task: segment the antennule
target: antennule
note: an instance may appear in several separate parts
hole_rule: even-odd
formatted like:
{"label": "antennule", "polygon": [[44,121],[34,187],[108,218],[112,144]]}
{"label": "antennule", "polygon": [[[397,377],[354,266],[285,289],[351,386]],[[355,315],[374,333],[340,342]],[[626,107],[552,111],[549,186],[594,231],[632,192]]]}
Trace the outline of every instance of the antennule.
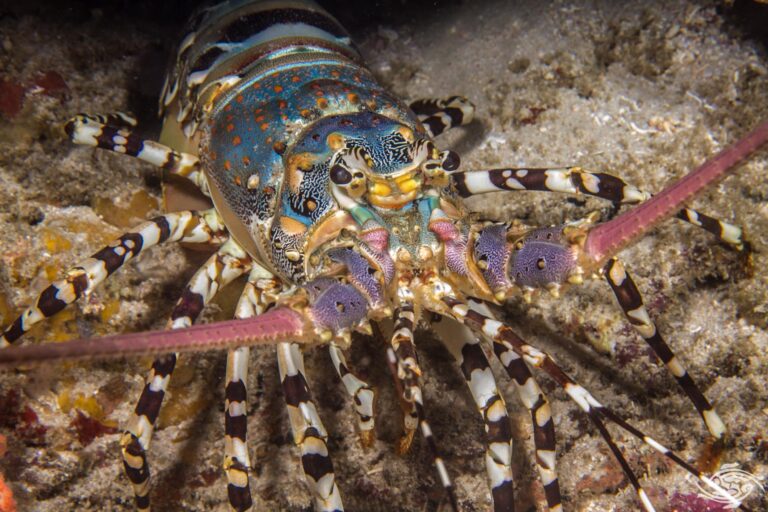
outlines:
{"label": "antennule", "polygon": [[768,122],[764,122],[749,134],[728,148],[649,200],[609,221],[594,228],[588,233],[583,252],[590,262],[598,266],[625,247],[638,239],[660,222],[673,215],[690,200],[706,188],[734,171],[737,165],[768,141]]}

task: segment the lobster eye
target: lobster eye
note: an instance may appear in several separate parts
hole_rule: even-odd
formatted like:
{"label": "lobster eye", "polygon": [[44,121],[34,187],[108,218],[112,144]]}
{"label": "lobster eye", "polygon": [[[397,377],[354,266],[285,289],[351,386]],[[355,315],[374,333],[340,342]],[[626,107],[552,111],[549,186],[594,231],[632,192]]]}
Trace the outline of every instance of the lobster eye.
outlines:
{"label": "lobster eye", "polygon": [[333,166],[330,172],[331,179],[335,184],[339,185],[343,185],[348,183],[352,180],[352,176],[350,172],[342,166],[337,164]]}

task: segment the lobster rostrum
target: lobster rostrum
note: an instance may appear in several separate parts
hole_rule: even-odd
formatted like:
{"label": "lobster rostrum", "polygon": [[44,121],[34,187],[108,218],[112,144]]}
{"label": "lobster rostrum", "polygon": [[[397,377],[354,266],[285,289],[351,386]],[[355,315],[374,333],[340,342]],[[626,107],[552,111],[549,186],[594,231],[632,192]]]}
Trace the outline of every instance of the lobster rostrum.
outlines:
{"label": "lobster rostrum", "polygon": [[[434,138],[450,128],[472,121],[474,106],[461,96],[405,104],[376,82],[338,21],[312,3],[230,1],[205,9],[193,16],[161,95],[160,112],[165,121],[159,143],[134,135],[135,120],[126,114],[78,115],[65,127],[72,141],[138,157],[194,184],[215,206],[206,210],[184,210],[159,216],[124,234],[45,289],[36,302],[3,332],[0,344],[8,347],[39,321],[53,315],[90,291],[118,268],[153,245],[165,242],[209,243],[219,248],[192,278],[170,316],[169,332],[132,334],[92,341],[1,350],[0,362],[6,365],[56,359],[170,351],[154,361],[139,401],[121,439],[123,460],[140,510],[150,509],[147,451],[178,351],[228,347],[225,422],[225,462],[229,501],[236,511],[253,507],[249,484],[250,457],[246,441],[246,379],[250,344],[275,344],[291,427],[317,511],[344,510],[327,445],[328,433],[318,415],[304,371],[303,346],[326,345],[346,391],[354,400],[361,440],[368,445],[374,440],[374,389],[351,371],[343,355],[356,331],[367,335],[389,331],[387,358],[403,402],[404,424],[398,451],[407,451],[417,430],[424,436],[452,508],[459,509],[453,487],[425,414],[414,332],[430,313],[446,317],[435,329],[461,368],[486,428],[486,467],[495,511],[513,511],[512,434],[506,407],[481,344],[489,340],[531,415],[538,468],[550,511],[562,510],[555,458],[555,431],[549,405],[529,367],[545,371],[589,416],[622,466],[646,511],[654,507],[605,426],[610,421],[663,454],[744,510],[745,506],[669,449],[623,420],[567,375],[550,356],[526,343],[487,306],[520,294],[528,301],[543,289],[554,295],[591,277],[605,277],[629,321],[661,359],[693,403],[713,438],[722,439],[726,427],[656,328],[633,281],[615,254],[673,214],[707,230],[739,251],[748,248],[739,228],[685,207],[686,203],[768,140],[768,124],[764,124],[729,150],[655,197],[611,175],[575,168],[460,171],[458,154],[439,150]],[[503,223],[472,221],[461,198],[503,190],[534,190],[587,195],[637,207],[602,224],[597,215],[563,225],[537,229],[517,221]],[[192,327],[193,322],[219,289],[244,274],[248,277],[232,322]]]}

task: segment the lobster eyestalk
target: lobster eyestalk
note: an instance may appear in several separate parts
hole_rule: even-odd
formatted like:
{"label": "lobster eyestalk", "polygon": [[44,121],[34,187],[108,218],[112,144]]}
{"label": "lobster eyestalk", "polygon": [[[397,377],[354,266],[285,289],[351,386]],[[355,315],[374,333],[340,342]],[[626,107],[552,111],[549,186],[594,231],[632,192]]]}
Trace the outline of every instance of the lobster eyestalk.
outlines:
{"label": "lobster eyestalk", "polygon": [[734,171],[737,165],[756,151],[768,141],[768,122],[764,122],[749,134],[672,185],[649,200],[609,221],[592,228],[588,233],[584,244],[583,255],[588,266],[600,267],[608,259],[625,247],[635,242],[660,222],[675,214],[689,201],[705,189]]}
{"label": "lobster eyestalk", "polygon": [[19,366],[35,366],[51,361],[118,358],[126,356],[176,352],[186,352],[228,349],[244,346],[272,344],[283,341],[302,342],[306,337],[305,322],[301,314],[287,307],[280,307],[253,318],[198,325],[184,329],[123,334],[93,339],[82,339],[69,342],[10,347],[0,351],[0,368]]}

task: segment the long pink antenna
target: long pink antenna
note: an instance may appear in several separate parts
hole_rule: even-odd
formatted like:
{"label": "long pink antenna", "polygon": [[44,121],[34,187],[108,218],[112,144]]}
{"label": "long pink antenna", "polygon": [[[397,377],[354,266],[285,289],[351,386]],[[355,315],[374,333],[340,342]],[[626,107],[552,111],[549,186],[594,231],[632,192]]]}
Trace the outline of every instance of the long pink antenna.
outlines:
{"label": "long pink antenna", "polygon": [[703,190],[734,170],[737,164],[749,156],[768,141],[768,122],[764,122],[752,132],[736,143],[722,151],[718,155],[644,203],[621,215],[592,229],[588,234],[585,244],[585,255],[595,263],[599,264],[642,236],[660,222],[676,213],[689,201]]}
{"label": "long pink antenna", "polygon": [[51,343],[7,348],[0,351],[0,367],[25,366],[39,365],[51,361],[116,358],[129,355],[159,353],[202,351],[233,348],[240,346],[272,344],[281,341],[301,341],[304,333],[304,321],[300,313],[288,308],[278,308],[253,318],[198,325],[185,329],[124,334],[94,339],[84,339],[61,343]]}

